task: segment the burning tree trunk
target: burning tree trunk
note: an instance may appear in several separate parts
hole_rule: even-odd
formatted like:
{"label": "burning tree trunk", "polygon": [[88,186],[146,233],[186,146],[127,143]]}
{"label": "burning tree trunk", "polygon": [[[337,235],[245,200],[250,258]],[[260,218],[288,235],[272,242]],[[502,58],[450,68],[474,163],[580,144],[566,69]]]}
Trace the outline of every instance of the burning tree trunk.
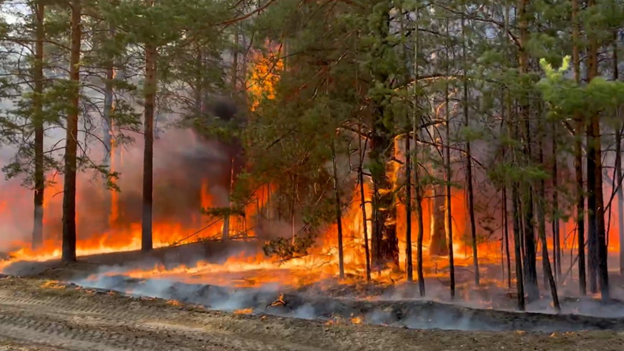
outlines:
{"label": "burning tree trunk", "polygon": [[417,252],[418,255],[417,266],[419,289],[420,296],[426,296],[423,266],[423,248],[424,226],[424,222],[422,206],[423,199],[422,192],[422,187],[420,183],[419,168],[418,170],[419,163],[417,155],[418,155],[418,144],[419,138],[417,133],[414,129],[415,147],[413,160],[414,164],[414,173],[415,195],[415,211],[418,222]]}
{"label": "burning tree trunk", "polygon": [[[453,245],[453,230],[451,200],[451,187],[452,177],[450,145],[451,138],[450,129],[450,115],[449,92],[448,79],[445,85],[445,138],[447,144],[445,148],[445,162],[446,184],[445,198],[446,202],[445,206],[446,210],[446,228],[448,244],[450,287],[450,292],[451,298],[455,298],[455,273]],[[448,18],[446,21],[447,57],[446,72],[449,76],[449,67],[448,63],[450,58],[448,54],[448,49],[450,46],[450,42],[448,32]]]}
{"label": "burning tree trunk", "polygon": [[[112,171],[113,167],[112,163],[113,145],[112,134],[113,136],[113,123],[111,118],[114,108],[114,98],[113,81],[115,78],[115,73],[114,64],[112,58],[109,58],[106,63],[106,72],[104,92],[103,120],[103,128],[104,156],[103,165],[108,167],[109,171]],[[106,193],[106,208],[110,210],[106,215],[106,221],[110,226],[114,220],[113,207],[113,198],[112,193],[108,191],[108,178],[105,176],[104,189]],[[110,38],[113,39],[115,35],[115,28],[112,24],[109,28]]]}
{"label": "burning tree trunk", "polygon": [[363,167],[366,153],[368,138],[365,138],[366,142],[362,145],[362,121],[360,116],[358,127],[358,150],[359,162],[357,171],[360,194],[360,200],[362,216],[362,228],[364,239],[364,243],[366,275],[366,281],[371,282],[371,274],[369,242],[368,223],[368,217],[366,209],[366,197],[364,183],[364,172]]}
{"label": "burning tree trunk", "polygon": [[[419,27],[416,25],[414,39],[414,63],[413,61],[414,77],[413,91],[414,93],[412,127],[412,133],[414,140],[413,163],[415,194],[415,212],[418,226],[417,249],[418,260],[417,261],[417,271],[420,297],[424,297],[426,293],[423,268],[423,251],[424,221],[422,207],[423,196],[422,195],[422,188],[420,183],[418,154],[419,130],[418,132],[417,122],[419,118],[418,89],[419,67],[418,62],[420,38]],[[419,22],[419,7],[417,6],[415,10],[415,21]]]}
{"label": "burning tree trunk", "polygon": [[[371,158],[371,172],[373,183],[373,230],[371,243],[372,249],[372,263],[373,269],[380,270],[391,263],[398,268],[398,243],[396,229],[396,208],[393,183],[388,176],[390,170],[388,164],[394,155],[394,136],[388,126],[387,113],[383,96],[374,96],[372,100],[375,107],[373,116],[370,158]],[[380,14],[379,19],[371,25],[374,36],[383,43],[379,45],[377,54],[383,57],[387,46],[386,42],[390,29],[390,13],[391,7],[389,3],[378,0],[373,6],[377,7]],[[373,75],[378,83],[385,85],[389,84],[389,73],[382,69],[374,69]]]}
{"label": "burning tree trunk", "polygon": [[[153,249],[152,226],[153,196],[153,161],[154,125],[155,95],[157,90],[156,71],[156,60],[157,52],[154,43],[149,42],[145,44],[145,85],[144,89],[145,99],[144,124],[144,139],[145,143],[144,148],[143,181],[143,197],[142,220],[142,251],[149,251]],[[148,6],[154,6],[154,0],[148,0]]]}
{"label": "burning tree trunk", "polygon": [[[586,295],[586,278],[585,255],[585,204],[583,170],[583,154],[582,135],[584,128],[583,120],[579,112],[575,112],[574,118],[576,122],[575,157],[574,161],[576,184],[576,203],[578,242],[578,259],[579,281],[579,287],[581,295]],[[580,33],[578,19],[578,0],[572,0],[573,49],[573,59],[574,77],[577,84],[580,84],[581,79],[580,72],[580,56],[579,41]]]}
{"label": "burning tree trunk", "polygon": [[344,266],[343,236],[342,223],[342,216],[341,201],[339,187],[339,181],[336,160],[335,143],[332,139],[331,151],[332,149],[332,158],[334,181],[334,188],[336,203],[336,213],[338,241],[339,267],[340,279],[345,279]]}
{"label": "burning tree trunk", "polygon": [[[604,216],[601,146],[601,139],[599,113],[594,113],[590,118],[590,122],[587,130],[588,146],[587,168],[588,176],[588,201],[590,233],[590,243],[593,243],[593,249],[590,245],[590,258],[594,266],[590,268],[590,272],[598,275],[600,286],[601,297],[603,301],[609,300],[609,286],[607,260],[606,233],[605,229]],[[594,33],[590,41],[588,57],[588,81],[590,82],[598,76],[598,43]],[[590,0],[588,3],[590,9],[596,6],[596,0]],[[593,288],[594,280],[592,279],[589,286]]]}
{"label": "burning tree trunk", "polygon": [[[476,285],[479,285],[480,281],[479,266],[478,261],[477,240],[476,225],[474,205],[474,192],[473,185],[472,162],[471,144],[469,140],[466,143],[466,172],[468,211],[469,214],[470,230],[472,245],[472,250],[475,273],[474,280]],[[463,102],[462,100],[465,127],[469,127],[468,100],[468,83],[466,62],[467,56],[465,25],[465,20],[463,12],[461,17],[462,37],[463,75]]]}
{"label": "burning tree trunk", "polygon": [[[622,246],[624,242],[624,192],[622,188],[622,159],[621,155],[622,131],[621,126],[617,126],[615,138],[616,140],[615,172],[617,181],[616,186],[617,186],[618,210],[618,221],[620,249],[619,255],[620,265],[620,274],[624,276],[624,249]],[[618,110],[618,116],[619,114],[619,108]]]}
{"label": "burning tree trunk", "polygon": [[43,46],[45,38],[44,24],[45,10],[45,5],[43,0],[38,0],[35,2],[36,34],[34,72],[35,84],[33,98],[33,118],[35,129],[35,164],[34,179],[35,183],[34,200],[34,221],[32,241],[32,248],[37,249],[42,245],[43,239],[43,209],[45,182],[44,155],[44,134],[43,97],[44,76],[43,69],[43,61],[44,57]]}
{"label": "burning tree trunk", "polygon": [[446,239],[445,222],[445,187],[442,185],[437,185],[433,187],[433,193],[431,217],[431,238],[429,252],[431,256],[444,256],[448,255],[448,248]]}
{"label": "burning tree trunk", "polygon": [[80,85],[80,56],[82,32],[81,23],[81,0],[72,0],[71,5],[71,38],[70,71],[71,88],[70,103],[71,105],[67,114],[66,139],[64,173],[63,212],[63,229],[62,260],[66,262],[72,262],[76,261],[76,182],[77,160],[78,124]]}
{"label": "burning tree trunk", "polygon": [[405,201],[406,221],[406,264],[407,282],[413,282],[413,271],[412,248],[412,229],[411,227],[412,223],[411,219],[412,211],[412,192],[411,171],[412,167],[411,160],[411,148],[410,141],[411,137],[409,131],[407,131],[405,139],[405,179],[406,197]]}

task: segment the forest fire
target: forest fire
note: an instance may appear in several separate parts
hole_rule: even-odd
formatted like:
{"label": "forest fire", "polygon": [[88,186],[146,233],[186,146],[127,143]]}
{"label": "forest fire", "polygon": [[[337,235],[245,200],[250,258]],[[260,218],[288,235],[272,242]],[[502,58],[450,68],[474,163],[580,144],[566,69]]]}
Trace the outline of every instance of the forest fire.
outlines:
{"label": "forest fire", "polygon": [[[364,155],[355,163],[349,155],[343,200],[337,200],[339,218],[305,233],[307,225],[293,203],[284,206],[279,186],[246,179],[256,187],[239,211],[232,211],[232,194],[238,172],[233,165],[238,162],[232,146],[202,139],[190,130],[177,131],[164,135],[156,147],[163,160],[157,169],[155,215],[152,232],[154,248],[174,247],[186,244],[245,240],[257,243],[256,250],[244,251],[231,255],[223,262],[214,262],[208,257],[199,257],[193,263],[157,264],[151,267],[127,265],[94,274],[85,280],[92,282],[121,275],[127,279],[172,281],[178,283],[245,289],[272,288],[296,290],[312,286],[328,291],[337,287],[363,288],[358,297],[365,299],[378,297],[368,289],[372,286],[389,288],[411,286],[406,273],[408,266],[418,262],[422,268],[423,280],[431,280],[446,288],[451,270],[464,273],[457,283],[467,301],[476,290],[505,290],[518,280],[509,263],[513,255],[513,229],[509,222],[510,212],[501,204],[492,205],[496,192],[481,194],[477,204],[480,210],[472,226],[478,227],[475,246],[471,234],[467,190],[458,187],[447,190],[439,183],[433,182],[417,190],[422,192],[419,214],[412,208],[409,213],[401,190],[404,186],[408,150],[402,146],[405,136],[392,139],[392,156],[383,173],[384,190],[377,189],[372,174],[363,175],[363,169],[371,151],[362,151]],[[111,157],[111,167],[121,173],[120,184],[121,192],[112,191],[83,177],[77,195],[78,203],[97,202],[78,209],[77,224],[80,230],[76,250],[78,257],[141,250],[142,228],[137,209],[141,205],[132,189],[140,184],[134,168],[139,157],[137,149],[116,148]],[[62,180],[49,177],[44,200],[44,241],[40,247],[31,249],[26,240],[7,243],[9,259],[0,262],[0,270],[16,261],[46,261],[61,258],[59,227],[62,206],[60,197]],[[275,99],[279,73],[283,68],[282,47],[266,44],[270,49],[266,55],[258,52],[254,55],[247,93],[251,96],[250,110],[257,111],[262,101]],[[559,221],[563,235],[559,246],[564,254],[577,249],[576,224],[572,218]],[[396,246],[396,259],[374,263],[370,253],[380,242],[389,247]],[[480,308],[493,309],[495,292],[477,292],[475,298]],[[374,214],[392,212],[380,205],[376,210],[373,205],[389,194],[394,215],[380,220]],[[619,251],[616,226],[609,223],[609,252]],[[6,200],[0,203],[0,219],[10,218],[13,213]],[[298,247],[297,236],[312,235],[312,244],[302,248]],[[25,190],[12,185],[6,189],[17,200]],[[352,324],[365,323],[366,317],[352,314],[346,317]],[[278,239],[287,249],[270,251],[266,249]],[[282,294],[277,300],[267,306],[278,307],[287,305]],[[252,308],[238,308],[234,314],[252,314]],[[355,133],[351,144],[361,143],[365,137]],[[423,166],[432,174],[438,172],[432,162]],[[481,282],[473,283],[468,276],[482,274]],[[180,306],[179,299],[168,299],[169,305]],[[549,247],[555,247],[553,239],[550,235],[546,240]],[[408,215],[411,220],[411,239],[408,239]],[[450,231],[454,233],[452,248],[448,244]],[[385,228],[374,228],[374,221],[380,221]],[[337,184],[338,170],[334,160],[334,175]],[[198,169],[197,162],[205,164],[207,169]],[[14,206],[29,207],[16,200]],[[374,233],[383,239],[374,243]],[[473,256],[475,248],[479,253],[476,261]],[[368,272],[374,282],[366,281]],[[262,244],[265,252],[257,250]],[[473,266],[477,260],[481,268]],[[329,197],[325,192],[319,198]]]}

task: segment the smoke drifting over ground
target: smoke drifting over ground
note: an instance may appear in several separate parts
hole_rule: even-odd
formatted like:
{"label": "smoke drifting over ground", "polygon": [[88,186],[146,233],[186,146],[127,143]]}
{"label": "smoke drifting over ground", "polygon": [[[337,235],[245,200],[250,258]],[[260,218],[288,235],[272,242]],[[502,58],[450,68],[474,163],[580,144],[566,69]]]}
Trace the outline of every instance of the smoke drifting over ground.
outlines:
{"label": "smoke drifting over ground", "polygon": [[[254,288],[235,288],[212,285],[185,283],[170,279],[132,279],[120,274],[119,269],[103,268],[101,272],[88,278],[74,281],[77,285],[100,289],[104,292],[110,290],[122,292],[138,296],[146,296],[178,301],[184,303],[202,305],[210,309],[232,311],[243,310],[247,313],[261,313],[308,319],[318,319],[331,323],[363,323],[422,329],[471,330],[490,330],[495,331],[516,330],[544,332],[612,329],[617,330],[624,330],[624,310],[621,306],[611,306],[611,311],[615,307],[619,308],[619,315],[609,319],[589,316],[566,314],[559,315],[539,313],[529,313],[468,307],[462,305],[416,299],[365,299],[328,297],[308,291],[290,289],[276,284],[265,285]],[[581,307],[585,313],[598,306],[598,302],[577,302],[567,301],[571,309]]]}

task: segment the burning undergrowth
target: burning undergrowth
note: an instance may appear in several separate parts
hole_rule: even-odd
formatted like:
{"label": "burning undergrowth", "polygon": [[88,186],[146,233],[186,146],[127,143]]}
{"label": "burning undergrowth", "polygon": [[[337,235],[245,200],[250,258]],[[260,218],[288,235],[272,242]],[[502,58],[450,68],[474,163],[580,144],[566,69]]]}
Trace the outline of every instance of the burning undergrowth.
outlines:
{"label": "burning undergrowth", "polygon": [[148,260],[132,264],[100,267],[95,273],[74,279],[63,279],[73,284],[105,293],[112,291],[138,297],[162,298],[176,304],[200,305],[213,310],[224,310],[239,314],[269,314],[295,318],[320,320],[328,324],[361,323],[416,329],[475,330],[505,331],[516,330],[535,332],[558,332],[601,329],[624,330],[624,304],[615,301],[606,306],[591,298],[577,299],[567,298],[562,301],[563,312],[557,315],[545,302],[547,297],[528,306],[532,312],[514,312],[514,299],[505,288],[497,288],[494,281],[477,288],[468,284],[458,286],[458,294],[464,294],[462,302],[449,300],[445,282],[435,277],[427,278],[428,299],[417,297],[417,287],[410,284],[377,281],[369,283],[351,276],[341,282],[334,275],[320,276],[318,271],[291,264],[277,263],[264,259],[261,264],[243,261],[243,255],[239,254],[210,262],[187,257],[186,265],[175,264],[175,260],[157,263]]}
{"label": "burning undergrowth", "polygon": [[[343,323],[359,324],[364,323],[416,329],[479,330],[503,331],[508,330],[520,330],[534,332],[545,332],[611,329],[624,331],[624,317],[614,318],[604,318],[571,314],[561,314],[531,313],[468,307],[463,305],[417,299],[394,299],[376,298],[362,299],[325,296],[315,293],[313,288],[299,289],[272,284],[251,288],[224,287],[219,285],[188,283],[167,279],[141,279],[133,278],[110,271],[106,274],[97,274],[88,278],[74,281],[75,285],[107,291],[123,292],[133,296],[160,298],[186,304],[198,304],[210,309],[231,311],[240,314],[270,314],[296,318],[323,320],[328,324]],[[568,308],[576,308],[585,304],[567,301]],[[394,288],[395,296],[399,296],[401,288]],[[585,309],[591,308],[586,302]]]}

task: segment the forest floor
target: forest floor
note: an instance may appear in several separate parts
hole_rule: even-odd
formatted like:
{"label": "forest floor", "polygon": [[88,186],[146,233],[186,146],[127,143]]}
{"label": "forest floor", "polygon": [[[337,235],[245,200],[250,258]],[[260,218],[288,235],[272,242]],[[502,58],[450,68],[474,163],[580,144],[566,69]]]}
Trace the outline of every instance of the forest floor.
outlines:
{"label": "forest floor", "polygon": [[624,343],[624,332],[598,331],[545,334],[513,331],[505,332],[480,332],[402,329],[379,326],[344,324],[327,324],[320,321],[295,319],[265,315],[240,315],[207,310],[197,306],[185,305],[160,299],[134,298],[113,293],[98,293],[93,290],[60,284],[53,281],[33,278],[2,277],[0,281],[0,350],[251,350],[495,350],[621,350]]}

